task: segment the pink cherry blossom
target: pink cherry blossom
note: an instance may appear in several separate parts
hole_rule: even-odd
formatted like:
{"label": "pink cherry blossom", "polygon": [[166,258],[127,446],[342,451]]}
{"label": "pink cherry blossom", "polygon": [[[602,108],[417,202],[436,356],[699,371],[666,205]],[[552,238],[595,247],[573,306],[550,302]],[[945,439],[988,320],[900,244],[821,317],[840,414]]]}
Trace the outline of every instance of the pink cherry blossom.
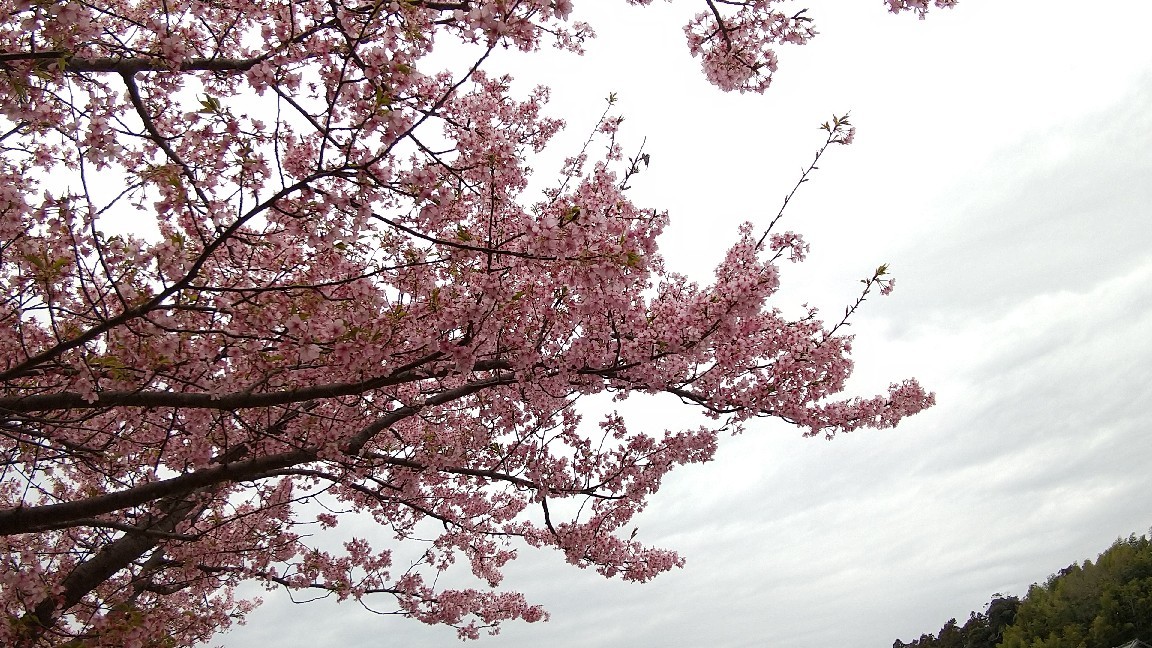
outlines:
{"label": "pink cherry blossom", "polygon": [[[720,431],[756,430],[755,418],[779,417],[811,436],[890,426],[932,404],[934,396],[909,379],[870,399],[840,396],[851,370],[851,339],[839,331],[873,289],[892,291],[886,264],[875,271],[842,319],[826,326],[814,311],[790,320],[774,304],[781,255],[800,262],[809,249],[800,234],[746,224],[706,284],[666,271],[657,243],[669,214],[632,203],[626,188],[647,155],[627,156],[615,139],[623,124],[610,109],[547,190],[530,193],[531,163],[564,124],[547,112],[548,90],[513,93],[511,79],[487,68],[492,50],[554,47],[577,52],[593,33],[569,0],[362,3],[312,0],[62,3],[2,0],[0,204],[0,430],[6,440],[0,488],[0,645],[187,646],[206,641],[259,604],[234,598],[240,582],[349,599],[475,637],[510,620],[543,621],[548,614],[521,594],[500,589],[504,567],[527,547],[555,549],[571,564],[640,583],[685,563],[673,550],[652,547],[624,531],[676,466],[712,460]],[[817,35],[808,13],[783,13],[777,1],[705,2],[684,32],[708,79],[724,90],[763,92],[780,62],[777,49]],[[654,432],[615,413],[584,422],[583,396],[662,394],[710,417],[712,426]],[[474,55],[447,72],[429,58],[436,44],[456,40]],[[824,146],[851,143],[855,129],[842,116],[826,123]],[[475,587],[444,588],[437,577],[446,570],[471,572]],[[379,525],[371,539],[349,536],[351,515]],[[421,546],[414,565],[393,558],[395,546]],[[888,2],[890,10],[926,13],[928,2]]]}

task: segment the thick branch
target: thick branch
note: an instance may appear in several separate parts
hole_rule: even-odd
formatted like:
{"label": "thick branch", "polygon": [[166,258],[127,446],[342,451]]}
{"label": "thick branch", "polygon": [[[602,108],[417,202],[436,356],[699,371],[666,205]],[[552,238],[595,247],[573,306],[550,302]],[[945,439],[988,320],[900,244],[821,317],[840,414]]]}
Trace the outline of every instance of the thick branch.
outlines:
{"label": "thick branch", "polygon": [[[318,460],[321,453],[316,449],[307,449],[216,465],[168,479],[146,483],[124,490],[85,499],[33,507],[19,507],[0,510],[0,536],[34,532],[77,524],[78,520],[94,517],[168,497],[180,497],[197,489],[218,484],[256,479],[278,470]],[[365,445],[381,432],[428,407],[445,404],[491,387],[514,383],[516,378],[514,373],[502,373],[489,378],[465,384],[429,397],[420,402],[397,409],[377,419],[356,433],[342,449],[350,458],[359,455]]]}
{"label": "thick branch", "polygon": [[487,379],[468,383],[454,389],[448,390],[427,398],[423,402],[400,408],[373,422],[364,428],[345,446],[344,451],[350,455],[359,455],[366,444],[378,434],[387,429],[400,420],[414,415],[426,407],[444,404],[497,385],[513,384],[517,381],[514,373],[502,373]]}
{"label": "thick branch", "polygon": [[139,72],[152,71],[164,72],[181,71],[241,72],[248,70],[267,57],[260,57],[236,59],[230,58],[192,58],[184,60],[175,66],[169,61],[159,58],[119,57],[73,58],[67,51],[38,51],[36,52],[17,52],[0,54],[0,65],[13,61],[37,61],[37,67],[55,66],[65,72],[100,72],[132,75]]}
{"label": "thick branch", "polygon": [[[59,612],[68,610],[79,603],[87,594],[152,549],[160,542],[157,534],[128,533],[104,546],[93,556],[77,565],[62,582],[62,591],[59,595],[46,598],[35,609],[34,614],[38,624],[34,634],[42,634],[45,629],[52,627]],[[148,527],[159,534],[171,534],[179,523],[191,515],[196,507],[195,498],[186,496],[168,504],[163,515]]]}
{"label": "thick branch", "polygon": [[[150,391],[98,392],[93,399],[85,400],[84,396],[76,392],[63,392],[16,397],[0,398],[0,411],[14,413],[41,412],[59,410],[86,410],[119,407],[174,407],[229,411],[267,407],[360,394],[375,389],[444,376],[447,371],[428,373],[413,371],[413,364],[398,368],[395,372],[360,382],[327,384],[293,390],[270,392],[242,392],[222,394],[191,392]],[[487,371],[505,369],[509,366],[503,361],[485,361],[476,363],[472,371]],[[421,358],[421,364],[434,358]]]}
{"label": "thick branch", "polygon": [[94,517],[167,497],[179,497],[199,488],[227,482],[242,481],[260,473],[287,467],[317,459],[314,452],[295,451],[210,467],[169,479],[142,484],[125,490],[84,499],[34,507],[17,507],[0,511],[0,536],[35,532],[48,528],[58,528],[81,519]]}

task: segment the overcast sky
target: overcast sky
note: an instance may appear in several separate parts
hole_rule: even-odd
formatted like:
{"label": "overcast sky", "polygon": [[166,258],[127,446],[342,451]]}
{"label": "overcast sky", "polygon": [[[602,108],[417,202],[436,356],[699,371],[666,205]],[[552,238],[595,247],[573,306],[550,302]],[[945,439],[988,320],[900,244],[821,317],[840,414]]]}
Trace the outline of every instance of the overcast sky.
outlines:
{"label": "overcast sky", "polygon": [[[566,55],[498,58],[489,69],[507,68],[526,83],[554,86],[553,113],[569,120],[569,139],[557,141],[556,156],[570,152],[595,120],[609,91],[619,93],[625,140],[635,146],[645,137],[653,165],[633,183],[635,202],[672,211],[663,247],[669,266],[705,281],[744,219],[766,224],[823,138],[816,127],[834,112],[850,111],[859,130],[856,145],[835,149],[781,224],[806,235],[813,248],[808,263],[787,267],[777,303],[788,310],[808,301],[835,318],[876,264],[889,262],[898,282],[892,297],[868,301],[854,321],[857,369],[851,391],[867,396],[912,375],[937,392],[939,405],[890,431],[859,431],[826,443],[774,421],[758,424],[745,436],[724,439],[715,462],[675,472],[639,521],[640,540],[681,551],[688,566],[642,586],[611,581],[567,565],[558,554],[524,550],[505,583],[553,613],[548,624],[513,624],[476,647],[699,646],[888,647],[980,610],[994,592],[1019,595],[1060,568],[1100,553],[1118,537],[1147,532],[1152,523],[1152,200],[1152,4],[1141,0],[1095,3],[1060,0],[964,0],[952,11],[934,11],[927,21],[887,14],[882,0],[812,0],[806,3],[822,34],[808,46],[783,50],[778,78],[766,95],[725,95],[707,84],[686,51],[681,27],[698,3],[683,1],[641,10],[602,0],[581,0],[574,16],[591,21],[601,35],[583,59]],[[272,593],[246,626],[216,640],[232,648],[455,645],[454,630],[366,612],[354,604],[294,606]],[[624,411],[654,432],[684,424],[684,411],[661,401],[632,399]]]}

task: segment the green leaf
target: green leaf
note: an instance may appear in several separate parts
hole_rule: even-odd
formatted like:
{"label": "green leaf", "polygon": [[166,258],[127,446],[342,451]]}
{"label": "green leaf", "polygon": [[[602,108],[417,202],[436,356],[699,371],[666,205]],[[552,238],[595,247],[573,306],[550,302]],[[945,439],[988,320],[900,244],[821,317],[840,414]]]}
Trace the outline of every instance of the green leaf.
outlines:
{"label": "green leaf", "polygon": [[198,112],[202,114],[214,114],[219,112],[222,108],[220,101],[216,98],[206,94],[203,99],[200,99],[200,103],[202,107]]}

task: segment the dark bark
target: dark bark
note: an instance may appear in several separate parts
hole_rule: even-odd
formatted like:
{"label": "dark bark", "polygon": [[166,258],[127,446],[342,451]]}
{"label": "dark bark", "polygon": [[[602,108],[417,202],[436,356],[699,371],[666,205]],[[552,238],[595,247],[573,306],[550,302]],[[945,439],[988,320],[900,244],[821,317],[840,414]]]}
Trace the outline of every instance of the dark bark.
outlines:
{"label": "dark bark", "polygon": [[190,493],[181,498],[170,500],[162,507],[162,512],[141,526],[142,530],[156,533],[129,532],[104,546],[91,557],[77,565],[62,582],[62,593],[58,596],[46,598],[35,607],[31,620],[20,646],[33,646],[55,623],[60,616],[81,602],[84,597],[121,570],[125,569],[159,544],[161,534],[171,534],[180,523],[190,517],[197,507],[195,493]]}

